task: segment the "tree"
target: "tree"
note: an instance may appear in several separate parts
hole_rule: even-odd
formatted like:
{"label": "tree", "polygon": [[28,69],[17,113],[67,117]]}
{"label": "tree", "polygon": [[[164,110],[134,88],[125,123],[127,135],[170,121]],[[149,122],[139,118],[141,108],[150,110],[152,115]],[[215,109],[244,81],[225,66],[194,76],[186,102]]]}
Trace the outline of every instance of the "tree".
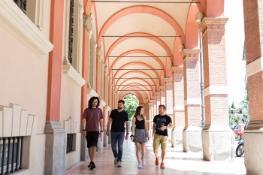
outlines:
{"label": "tree", "polygon": [[135,112],[137,107],[138,107],[139,103],[139,102],[136,96],[132,94],[130,94],[124,97],[125,104],[125,108],[128,114],[129,119],[130,121],[133,116]]}
{"label": "tree", "polygon": [[240,126],[240,124],[244,124],[246,125],[248,121],[249,117],[248,116],[248,99],[247,95],[246,95],[243,100],[239,103],[238,107],[235,106],[233,102],[229,109],[229,124],[232,129],[233,129]]}

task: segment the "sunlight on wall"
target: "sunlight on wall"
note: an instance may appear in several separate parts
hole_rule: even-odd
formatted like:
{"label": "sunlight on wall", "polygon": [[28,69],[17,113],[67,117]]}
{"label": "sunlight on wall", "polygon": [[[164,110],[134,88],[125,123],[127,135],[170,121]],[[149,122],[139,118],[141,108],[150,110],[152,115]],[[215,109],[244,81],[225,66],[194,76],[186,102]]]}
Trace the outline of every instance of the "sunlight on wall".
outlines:
{"label": "sunlight on wall", "polygon": [[246,84],[245,71],[246,73],[245,64],[245,60],[243,60],[244,44],[244,28],[243,5],[243,0],[225,0],[225,16],[229,18],[226,27],[226,46],[227,68],[228,78],[229,100],[229,105],[233,102],[237,104],[244,99],[246,93],[245,88],[246,90]]}

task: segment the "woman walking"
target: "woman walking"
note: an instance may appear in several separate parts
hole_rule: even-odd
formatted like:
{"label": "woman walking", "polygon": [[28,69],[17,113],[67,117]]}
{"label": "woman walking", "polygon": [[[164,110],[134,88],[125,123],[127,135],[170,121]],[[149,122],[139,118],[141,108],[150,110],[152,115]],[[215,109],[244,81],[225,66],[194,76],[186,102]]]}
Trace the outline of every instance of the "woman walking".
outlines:
{"label": "woman walking", "polygon": [[142,106],[138,106],[136,110],[135,114],[132,121],[132,136],[131,136],[136,145],[136,155],[138,163],[138,167],[139,169],[143,168],[144,164],[145,148],[145,143],[149,140],[149,136],[148,131],[146,128],[145,123],[144,109]]}

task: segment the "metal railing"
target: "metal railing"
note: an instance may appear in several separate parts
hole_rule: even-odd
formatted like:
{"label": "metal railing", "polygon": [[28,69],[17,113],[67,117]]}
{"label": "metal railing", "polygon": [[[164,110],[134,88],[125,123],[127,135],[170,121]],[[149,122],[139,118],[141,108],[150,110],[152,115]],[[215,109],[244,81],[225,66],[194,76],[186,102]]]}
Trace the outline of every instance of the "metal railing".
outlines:
{"label": "metal railing", "polygon": [[68,38],[69,36],[68,41],[68,59],[71,64],[72,64],[73,56],[73,44],[74,34],[73,36],[74,28],[74,0],[70,0],[70,5],[69,20],[69,29]]}
{"label": "metal railing", "polygon": [[22,159],[23,141],[23,137],[8,137],[4,138],[0,138],[0,175],[8,174],[13,173],[21,169],[22,167]]}
{"label": "metal railing", "polygon": [[76,146],[75,148],[76,136],[76,134],[72,133],[68,133],[70,134],[67,134],[67,144],[66,153],[69,153],[75,151]]}

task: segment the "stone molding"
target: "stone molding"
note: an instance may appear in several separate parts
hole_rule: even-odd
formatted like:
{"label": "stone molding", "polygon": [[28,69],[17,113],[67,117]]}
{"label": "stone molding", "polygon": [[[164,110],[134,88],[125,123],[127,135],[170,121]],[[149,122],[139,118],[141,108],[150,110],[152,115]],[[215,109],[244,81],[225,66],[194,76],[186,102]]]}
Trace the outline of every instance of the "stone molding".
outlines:
{"label": "stone molding", "polygon": [[248,64],[247,63],[246,69],[246,73],[248,77],[249,77],[261,71],[263,71],[263,57],[261,57],[259,58]]}
{"label": "stone molding", "polygon": [[23,41],[29,44],[38,50],[43,54],[47,54],[53,49],[53,45],[52,44],[37,27],[17,6],[13,1],[9,0],[1,0],[0,3],[0,23],[1,29],[4,25],[8,30],[7,31],[11,33],[13,36],[18,37],[23,39]]}
{"label": "stone molding", "polygon": [[0,106],[0,137],[6,137],[25,136],[29,136],[33,135],[34,128],[35,122],[35,116],[34,114],[30,114],[27,110],[21,109],[23,108],[19,105],[11,103],[8,107],[6,106]]}
{"label": "stone molding", "polygon": [[222,95],[226,95],[228,94],[228,90],[227,86],[221,85],[213,85],[215,86],[210,86],[204,89],[204,96],[213,95],[220,95],[218,94]]}
{"label": "stone molding", "polygon": [[63,72],[67,75],[78,85],[82,87],[86,82],[83,78],[80,73],[76,71],[74,67],[70,64],[64,64],[63,67]]}

